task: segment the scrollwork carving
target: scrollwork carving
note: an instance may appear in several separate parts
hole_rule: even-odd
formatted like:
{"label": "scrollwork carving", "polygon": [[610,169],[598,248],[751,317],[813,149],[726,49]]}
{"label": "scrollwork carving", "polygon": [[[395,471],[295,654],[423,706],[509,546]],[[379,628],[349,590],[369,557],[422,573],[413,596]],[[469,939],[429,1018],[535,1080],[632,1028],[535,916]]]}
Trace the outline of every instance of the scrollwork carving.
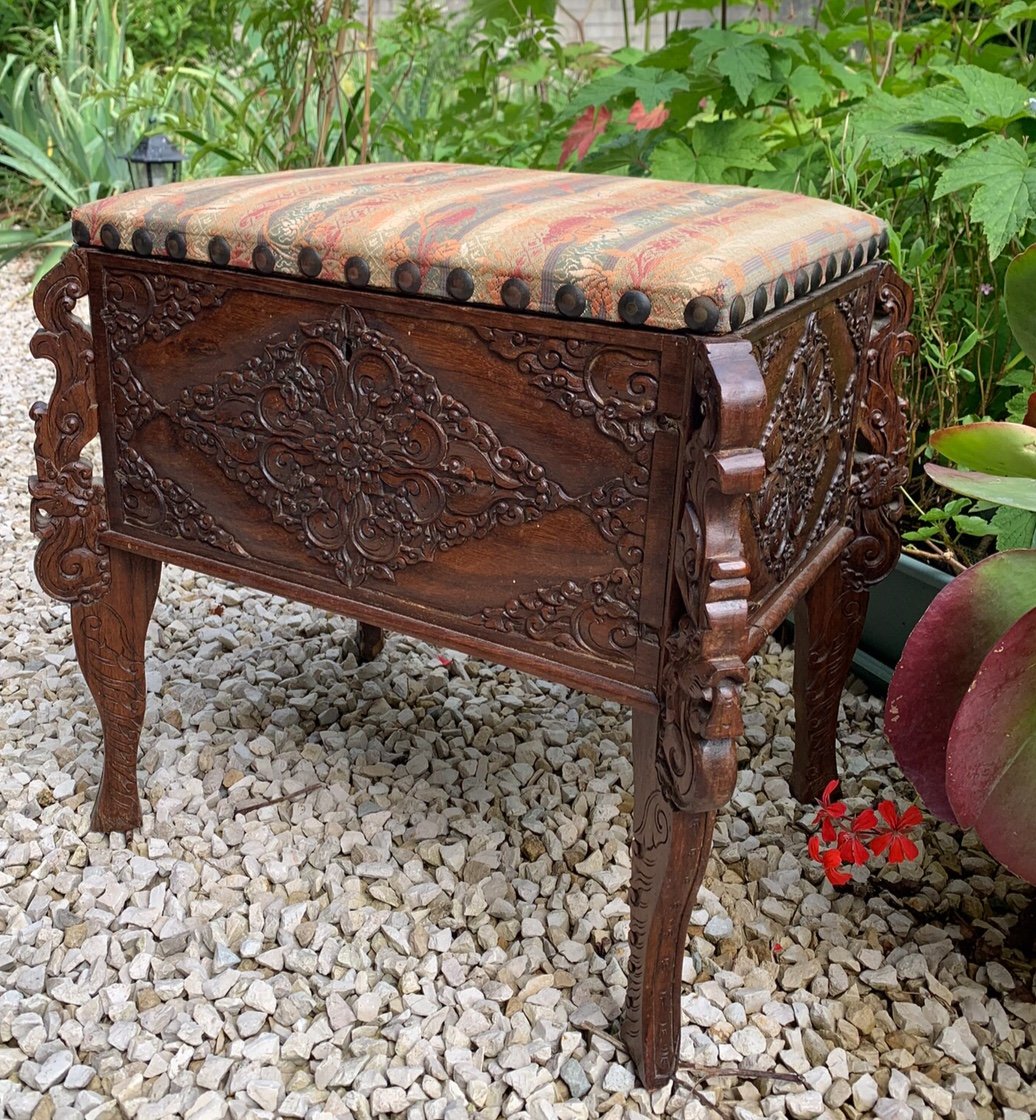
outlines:
{"label": "scrollwork carving", "polygon": [[[761,491],[752,501],[753,521],[763,559],[773,579],[782,581],[806,544],[815,523],[813,506],[817,477],[823,477],[830,455],[842,456],[851,412],[840,408],[829,341],[821,326],[817,312],[808,315],[799,344],[793,353],[763,432],[762,448],[768,470]],[[851,401],[856,382],[851,383],[845,394]],[[840,423],[847,430],[838,432],[842,439],[832,439]]]}
{"label": "scrollwork carving", "polygon": [[654,371],[657,367],[657,356],[649,351],[575,339],[562,339],[493,328],[479,328],[478,333],[490,350],[513,362],[531,384],[562,409],[577,417],[591,417],[600,431],[634,453],[651,439],[655,429],[658,383]]}
{"label": "scrollwork carving", "polygon": [[694,381],[695,423],[684,454],[684,501],[678,530],[675,569],[681,609],[665,645],[661,686],[663,715],[658,755],[659,783],[674,809],[701,812],[717,809],[731,794],[737,768],[733,740],[742,732],[739,687],[747,678],[749,568],[741,535],[745,503],[762,485],[766,467],[758,445],[766,401],[765,386],[747,343],[729,342],[705,346],[696,363]]}
{"label": "scrollwork carving", "polygon": [[846,554],[848,582],[853,589],[861,589],[882,579],[894,566],[901,550],[898,526],[904,503],[901,488],[908,479],[906,403],[897,393],[895,368],[900,359],[915,353],[917,341],[907,328],[913,310],[913,294],[908,286],[887,263],[883,268],[877,284],[877,307],[865,356],[866,384],[863,391],[850,492],[850,511],[855,523],[856,535]]}
{"label": "scrollwork carving", "polygon": [[77,300],[87,293],[86,255],[74,249],[38,284],[34,298],[35,313],[41,325],[31,341],[32,355],[52,361],[58,376],[48,406],[38,401],[29,412],[36,429],[35,451],[37,474],[30,478],[31,525],[40,540],[34,566],[40,584],[53,598],[70,603],[90,604],[104,595],[110,583],[109,551],[99,543],[99,534],[108,526],[103,488],[93,482],[91,464],[80,456],[98,430],[93,343],[88,327],[73,313]]}
{"label": "scrollwork carving", "polygon": [[160,341],[178,332],[188,323],[194,321],[203,310],[217,308],[223,303],[227,292],[224,288],[209,282],[189,280],[161,272],[145,272],[109,270],[104,275],[101,317],[107,331],[110,346],[116,353],[124,353],[145,339]]}
{"label": "scrollwork carving", "polygon": [[217,524],[214,517],[182,487],[173,480],[159,476],[152,466],[133,448],[122,449],[116,472],[124,508],[137,524],[186,540],[196,540],[221,550],[246,557],[247,552],[231,534]]}
{"label": "scrollwork carving", "polygon": [[535,641],[548,641],[561,648],[598,654],[603,652],[627,653],[635,647],[638,636],[638,612],[640,592],[636,582],[639,572],[617,567],[611,572],[584,582],[569,579],[556,587],[542,588],[510,600],[499,608],[486,608],[477,618],[488,629],[506,633],[518,633]]}

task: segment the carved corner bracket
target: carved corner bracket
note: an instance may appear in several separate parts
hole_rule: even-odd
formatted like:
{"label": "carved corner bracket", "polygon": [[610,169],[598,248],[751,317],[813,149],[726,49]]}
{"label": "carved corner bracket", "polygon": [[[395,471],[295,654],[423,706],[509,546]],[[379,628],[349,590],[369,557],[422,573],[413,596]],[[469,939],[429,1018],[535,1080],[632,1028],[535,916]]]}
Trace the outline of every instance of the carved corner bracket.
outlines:
{"label": "carved corner bracket", "polygon": [[40,539],[34,566],[41,586],[55,599],[85,605],[103,597],[111,583],[108,549],[99,543],[99,534],[108,526],[103,487],[93,482],[91,464],[80,456],[98,430],[93,341],[89,328],[74,313],[76,302],[87,292],[87,260],[82,250],[73,249],[39,282],[34,295],[34,310],[41,325],[29,345],[34,357],[48,359],[56,368],[56,381],[48,406],[37,401],[29,411],[36,430],[35,450],[37,473],[29,479],[32,529]]}
{"label": "carved corner bracket", "polygon": [[846,554],[846,570],[849,587],[859,591],[880,580],[894,567],[900,552],[899,524],[904,504],[901,488],[908,480],[906,401],[898,395],[896,366],[900,359],[916,353],[917,340],[908,329],[914,302],[912,290],[888,263],[884,265],[877,281],[875,313],[863,362],[866,381],[862,392],[850,494],[850,515],[856,535]]}
{"label": "carved corner bracket", "polygon": [[701,345],[694,359],[687,441],[683,456],[683,500],[679,515],[675,555],[674,624],[665,645],[662,675],[662,723],[657,761],[661,786],[674,809],[701,812],[717,809],[731,796],[736,776],[735,738],[743,731],[739,687],[747,678],[749,567],[742,538],[749,498],[763,486],[766,462],[759,446],[766,410],[766,388],[748,342],[731,341]]}

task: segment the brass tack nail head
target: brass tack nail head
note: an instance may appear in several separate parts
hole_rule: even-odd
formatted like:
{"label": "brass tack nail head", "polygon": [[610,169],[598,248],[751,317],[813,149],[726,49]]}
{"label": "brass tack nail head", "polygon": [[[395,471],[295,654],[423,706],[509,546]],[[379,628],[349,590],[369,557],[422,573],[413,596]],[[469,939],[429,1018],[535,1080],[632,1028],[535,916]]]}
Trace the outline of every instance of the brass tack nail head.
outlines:
{"label": "brass tack nail head", "polygon": [[621,319],[629,325],[642,325],[648,318],[651,311],[651,300],[644,292],[633,289],[624,293],[618,303],[618,312]]}
{"label": "brass tack nail head", "polygon": [[555,297],[555,306],[559,313],[569,318],[577,318],[581,316],[586,307],[586,296],[579,287],[571,283],[566,283],[559,288]]}
{"label": "brass tack nail head", "polygon": [[144,257],[148,257],[152,254],[153,248],[153,240],[150,234],[144,229],[135,229],[132,235],[131,242],[134,252],[138,255]]}
{"label": "brass tack nail head", "polygon": [[315,278],[319,276],[323,266],[321,258],[315,249],[309,246],[305,246],[298,252],[298,263],[299,271],[308,278]]}
{"label": "brass tack nail head", "polygon": [[370,269],[368,263],[360,256],[350,256],[345,263],[344,273],[347,283],[351,286],[357,288],[367,287],[370,280]]}
{"label": "brass tack nail head", "polygon": [[71,222],[71,231],[74,242],[81,246],[88,246],[90,243],[90,236],[88,227],[80,220],[76,219]]}
{"label": "brass tack nail head", "polygon": [[416,263],[411,261],[405,261],[396,267],[393,277],[396,288],[407,294],[415,294],[420,290],[421,282],[421,275],[420,270]]}
{"label": "brass tack nail head", "polygon": [[258,243],[254,249],[252,255],[253,264],[257,271],[265,274],[269,274],[273,272],[275,268],[275,256],[270,246],[265,243]]}
{"label": "brass tack nail head", "polygon": [[230,246],[226,238],[219,236],[215,236],[208,242],[208,254],[211,261],[220,266],[225,266],[229,263],[231,255]]}
{"label": "brass tack nail head", "polygon": [[837,275],[838,269],[838,262],[835,255],[831,254],[828,258],[825,269],[825,278],[827,282],[833,281]]}
{"label": "brass tack nail head", "polygon": [[120,245],[121,237],[119,232],[113,224],[109,223],[105,223],[101,228],[100,234],[102,243],[104,247],[110,250],[117,250]]}
{"label": "brass tack nail head", "polygon": [[527,308],[531,300],[531,294],[528,286],[523,280],[513,277],[506,280],[501,287],[501,298],[505,305],[513,310],[523,310]]}
{"label": "brass tack nail head", "polygon": [[883,253],[888,249],[889,243],[889,233],[887,228],[884,228],[880,234],[878,243],[879,253]]}
{"label": "brass tack nail head", "polygon": [[172,259],[182,260],[186,257],[187,251],[187,245],[185,236],[182,232],[176,231],[172,231],[166,236],[165,243],[167,253]]}
{"label": "brass tack nail head", "polygon": [[471,274],[463,268],[454,268],[449,273],[446,280],[446,289],[451,298],[460,302],[469,300],[474,293],[474,283]]}
{"label": "brass tack nail head", "polygon": [[687,326],[696,333],[708,333],[714,330],[718,322],[719,316],[719,309],[713,300],[707,297],[697,297],[686,305],[684,313],[684,319]]}
{"label": "brass tack nail head", "polygon": [[733,301],[729,310],[729,318],[731,330],[737,331],[744,321],[746,309],[745,301],[742,295],[739,294]]}
{"label": "brass tack nail head", "polygon": [[754,318],[760,318],[766,311],[768,303],[768,293],[765,285],[760,285],[755,292],[753,299],[753,314]]}
{"label": "brass tack nail head", "polygon": [[776,280],[774,291],[774,304],[775,308],[780,308],[787,302],[789,291],[789,287],[787,279],[783,274]]}
{"label": "brass tack nail head", "polygon": [[804,268],[800,268],[795,275],[794,288],[794,293],[796,298],[801,298],[809,292],[810,282],[808,274]]}
{"label": "brass tack nail head", "polygon": [[816,288],[820,287],[823,282],[824,275],[822,265],[817,261],[811,268],[809,273],[811,290],[815,290]]}

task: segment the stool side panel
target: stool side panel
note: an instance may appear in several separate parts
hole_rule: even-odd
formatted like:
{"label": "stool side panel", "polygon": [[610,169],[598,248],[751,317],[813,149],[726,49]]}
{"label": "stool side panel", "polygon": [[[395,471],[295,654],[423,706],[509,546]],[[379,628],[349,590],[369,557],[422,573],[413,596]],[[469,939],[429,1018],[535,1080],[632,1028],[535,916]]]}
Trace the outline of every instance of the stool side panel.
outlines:
{"label": "stool side panel", "polygon": [[[549,319],[364,296],[302,284],[101,256],[93,262],[102,440],[112,528],[116,533],[231,563],[243,574],[262,572],[340,594],[343,604],[366,604],[628,681],[652,681],[650,668],[637,672],[641,589],[663,353],[679,351],[683,340],[650,332],[563,324]],[[664,512],[655,515],[652,542],[669,537]],[[669,382],[683,373],[678,359],[667,364]],[[657,567],[665,559],[656,545],[650,561]]]}
{"label": "stool side panel", "polygon": [[878,270],[871,267],[824,291],[792,313],[761,322],[752,337],[753,350],[767,389],[767,415],[760,442],[766,463],[766,475],[760,491],[748,502],[743,530],[752,571],[752,604],[757,607],[782,588],[837,529],[846,524],[856,434],[859,424],[868,341],[873,320]]}

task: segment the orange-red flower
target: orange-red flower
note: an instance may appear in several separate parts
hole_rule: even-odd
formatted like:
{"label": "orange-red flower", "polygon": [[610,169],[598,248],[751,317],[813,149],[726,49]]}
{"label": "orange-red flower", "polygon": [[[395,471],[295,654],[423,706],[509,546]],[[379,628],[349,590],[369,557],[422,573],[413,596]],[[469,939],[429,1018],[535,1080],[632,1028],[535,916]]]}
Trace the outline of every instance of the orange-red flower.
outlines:
{"label": "orange-red flower", "polygon": [[870,852],[866,845],[866,836],[877,828],[877,818],[873,809],[865,809],[843,828],[838,831],[837,845],[839,851],[846,862],[859,865],[867,862]]}
{"label": "orange-red flower", "polygon": [[821,833],[825,842],[832,843],[836,840],[837,832],[834,822],[844,817],[846,813],[846,804],[842,801],[832,802],[831,799],[840,782],[835,779],[828,783],[820,800],[820,807],[812,823],[815,826],[821,823]]}
{"label": "orange-red flower", "polygon": [[827,879],[835,886],[842,886],[850,881],[852,875],[841,869],[843,858],[837,847],[820,850],[820,837],[815,834],[809,838],[807,846],[811,858],[822,864]]}
{"label": "orange-red flower", "polygon": [[915,828],[924,821],[920,810],[915,806],[910,806],[899,816],[893,802],[885,800],[878,804],[878,811],[888,826],[869,842],[870,851],[877,856],[887,851],[887,857],[890,863],[899,863],[917,858],[919,850],[916,844],[906,833],[907,829]]}

